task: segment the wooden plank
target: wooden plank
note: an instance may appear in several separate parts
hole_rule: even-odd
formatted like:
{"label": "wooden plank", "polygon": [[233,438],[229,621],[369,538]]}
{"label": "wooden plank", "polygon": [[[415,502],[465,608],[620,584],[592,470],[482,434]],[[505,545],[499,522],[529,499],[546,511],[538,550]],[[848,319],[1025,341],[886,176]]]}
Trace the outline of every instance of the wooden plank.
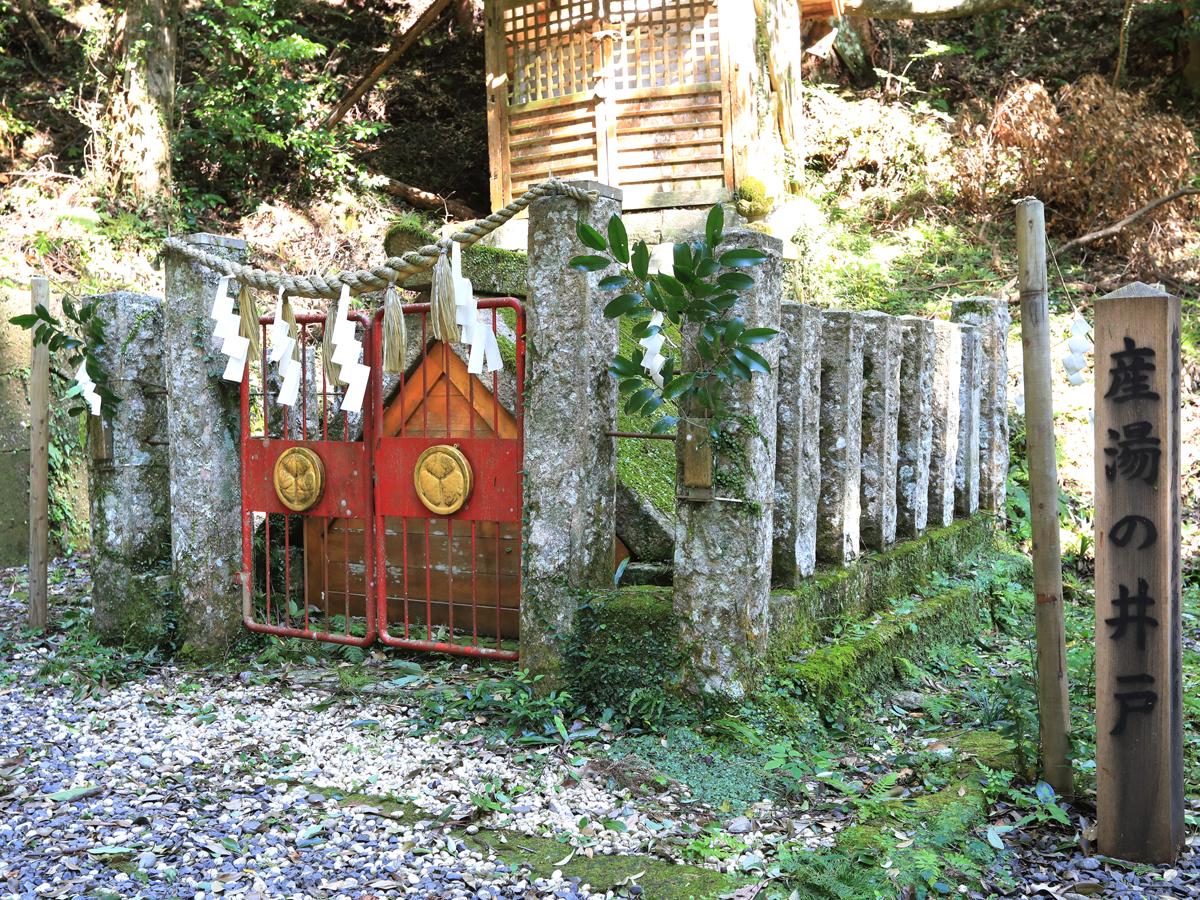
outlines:
{"label": "wooden plank", "polygon": [[1181,647],[1181,547],[1180,304],[1178,298],[1144,284],[1133,284],[1097,300],[1095,316],[1095,517],[1097,846],[1100,853],[1120,859],[1159,864],[1175,863],[1185,840]]}
{"label": "wooden plank", "polygon": [[499,209],[511,201],[511,185],[509,181],[508,146],[508,95],[509,87],[502,4],[501,0],[485,0],[485,56],[489,154],[490,172],[489,180],[492,209]]}
{"label": "wooden plank", "polygon": [[[41,631],[46,628],[48,616],[48,573],[49,551],[48,537],[49,471],[49,433],[50,355],[47,345],[33,342],[31,329],[31,362],[29,388],[30,408],[30,433],[28,623],[30,630]],[[31,312],[36,312],[39,306],[49,310],[49,281],[46,277],[36,276],[31,279]]]}
{"label": "wooden plank", "polygon": [[734,159],[733,136],[735,116],[734,97],[734,84],[732,56],[729,50],[729,43],[734,32],[725,30],[736,0],[718,0],[718,18],[720,25],[718,29],[720,69],[721,74],[720,97],[723,143],[723,174],[726,188],[731,191],[736,188],[738,176]]}
{"label": "wooden plank", "polygon": [[699,206],[710,206],[719,202],[727,202],[733,198],[731,192],[723,187],[692,191],[664,191],[634,187],[624,190],[624,205],[626,209],[645,209]]}

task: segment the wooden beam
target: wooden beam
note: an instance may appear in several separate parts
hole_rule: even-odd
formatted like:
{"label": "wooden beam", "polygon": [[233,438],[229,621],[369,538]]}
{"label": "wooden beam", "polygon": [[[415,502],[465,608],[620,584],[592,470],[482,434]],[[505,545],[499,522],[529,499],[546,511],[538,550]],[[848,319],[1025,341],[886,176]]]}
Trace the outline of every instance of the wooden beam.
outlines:
{"label": "wooden beam", "polygon": [[371,70],[350,88],[321,124],[322,128],[329,129],[338,123],[349,111],[400,58],[413,45],[423,32],[437,20],[449,5],[450,0],[432,0],[425,12],[406,30],[394,40],[392,47]]}
{"label": "wooden beam", "polygon": [[[48,484],[50,359],[49,349],[45,343],[32,342],[31,361],[29,388],[30,410],[29,549],[28,597],[29,601],[28,624],[32,630],[41,631],[46,628],[48,617],[48,518],[49,488]],[[31,311],[35,313],[39,306],[49,309],[49,280],[36,275],[31,281]]]}
{"label": "wooden beam", "polygon": [[1059,520],[1059,496],[1053,419],[1051,342],[1049,323],[1044,206],[1032,197],[1018,202],[1016,212],[1026,417],[1026,438],[1029,478],[1030,517],[1032,529],[1036,643],[1040,739],[1044,777],[1062,799],[1073,800],[1073,775],[1069,752],[1070,715],[1066,658]]}

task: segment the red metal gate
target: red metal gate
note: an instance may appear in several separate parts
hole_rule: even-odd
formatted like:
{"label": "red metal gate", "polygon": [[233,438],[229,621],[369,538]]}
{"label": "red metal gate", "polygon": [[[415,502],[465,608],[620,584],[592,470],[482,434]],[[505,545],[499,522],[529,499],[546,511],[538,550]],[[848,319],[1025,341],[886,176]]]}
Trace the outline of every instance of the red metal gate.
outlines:
{"label": "red metal gate", "polygon": [[[396,647],[516,660],[519,619],[523,433],[524,317],[518,300],[480,300],[479,307],[505,358],[503,371],[472,375],[457,346],[430,339],[427,303],[404,306],[414,356],[393,386],[382,375],[382,310],[371,320],[360,316],[358,328],[371,375],[361,417],[338,412],[341,389],[328,384],[316,354],[302,352],[301,397],[290,411],[279,408],[265,375],[257,398],[249,376],[242,385],[243,570],[245,623],[252,631],[361,645],[379,641]],[[314,505],[300,512],[286,507],[277,478],[290,479],[288,467],[324,469],[324,491]],[[323,315],[297,316],[302,348],[320,342]],[[296,446],[315,454],[320,463],[284,455]],[[261,318],[265,335],[270,316]]]}

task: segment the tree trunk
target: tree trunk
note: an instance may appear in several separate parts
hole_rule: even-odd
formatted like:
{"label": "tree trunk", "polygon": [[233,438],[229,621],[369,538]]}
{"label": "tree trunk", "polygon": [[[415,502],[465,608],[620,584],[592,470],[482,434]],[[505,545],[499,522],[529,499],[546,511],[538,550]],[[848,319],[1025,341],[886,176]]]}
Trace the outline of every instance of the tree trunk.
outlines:
{"label": "tree trunk", "polygon": [[171,181],[170,138],[174,107],[176,47],[180,0],[127,0],[125,15],[117,22],[116,67],[100,126],[103,133],[95,136],[97,173],[115,194],[130,194],[138,202],[159,205],[164,200]]}
{"label": "tree trunk", "polygon": [[1018,5],[1018,0],[846,0],[845,9],[846,14],[870,18],[901,20],[912,19],[944,19],[968,17],[1011,7]]}

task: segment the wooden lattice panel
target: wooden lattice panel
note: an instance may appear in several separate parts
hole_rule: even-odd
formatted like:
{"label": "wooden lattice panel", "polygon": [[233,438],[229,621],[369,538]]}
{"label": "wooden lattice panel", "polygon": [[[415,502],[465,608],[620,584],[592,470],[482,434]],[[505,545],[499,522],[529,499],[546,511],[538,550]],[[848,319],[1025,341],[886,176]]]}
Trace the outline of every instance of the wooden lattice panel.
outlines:
{"label": "wooden lattice panel", "polygon": [[611,74],[614,90],[623,91],[716,83],[721,81],[720,45],[717,22],[716,3],[711,0],[609,0],[608,19],[619,33],[613,48]]}
{"label": "wooden lattice panel", "polygon": [[733,185],[729,158],[729,107],[723,76],[725,71],[716,0],[488,0],[489,135],[494,206],[500,206],[551,174],[565,178],[593,178],[625,189],[625,208],[713,202]]}
{"label": "wooden lattice panel", "polygon": [[518,0],[504,4],[503,23],[509,81],[508,98],[510,105],[517,106],[592,92],[594,87],[599,54],[594,32],[598,22],[599,0]]}
{"label": "wooden lattice panel", "polygon": [[600,178],[596,107],[594,100],[586,99],[580,102],[523,110],[518,108],[510,110],[509,129],[509,169],[513,194],[517,195],[551,174],[564,178]]}

